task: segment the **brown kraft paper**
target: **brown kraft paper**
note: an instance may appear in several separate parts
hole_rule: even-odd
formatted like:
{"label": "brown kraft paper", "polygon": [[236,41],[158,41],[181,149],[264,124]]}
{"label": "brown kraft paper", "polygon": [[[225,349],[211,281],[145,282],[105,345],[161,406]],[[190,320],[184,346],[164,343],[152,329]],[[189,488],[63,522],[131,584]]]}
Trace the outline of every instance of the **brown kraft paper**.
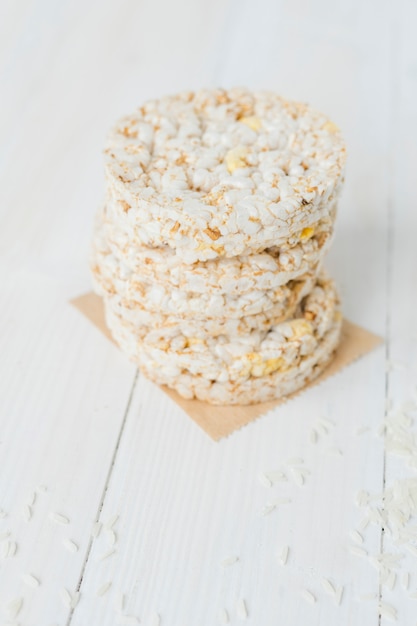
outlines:
{"label": "brown kraft paper", "polygon": [[[290,399],[305,391],[310,387],[318,384],[338,372],[347,365],[366,354],[383,342],[382,338],[345,319],[343,322],[341,340],[333,359],[323,372],[315,379],[299,390],[279,400],[251,405],[215,406],[195,399],[191,400],[184,399],[174,391],[164,386],[160,388],[175,402],[182,408],[184,412],[206,432],[213,440],[217,441],[252,421]],[[106,324],[102,299],[91,292],[71,300],[71,304],[93,323],[111,342],[115,343]]]}

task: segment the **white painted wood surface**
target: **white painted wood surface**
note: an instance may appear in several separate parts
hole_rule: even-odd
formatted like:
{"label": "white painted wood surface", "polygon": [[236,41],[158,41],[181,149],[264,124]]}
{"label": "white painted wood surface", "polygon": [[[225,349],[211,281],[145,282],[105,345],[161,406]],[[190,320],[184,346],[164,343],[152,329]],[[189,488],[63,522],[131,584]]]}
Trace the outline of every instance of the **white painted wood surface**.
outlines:
{"label": "white painted wood surface", "polygon": [[[416,626],[417,603],[397,584],[392,592],[380,587],[377,575],[368,562],[349,553],[349,531],[359,524],[362,515],[353,500],[361,487],[376,494],[393,479],[404,474],[403,465],[385,457],[383,439],[376,436],[389,397],[395,405],[416,397],[417,365],[417,222],[414,193],[417,152],[417,47],[415,41],[416,6],[410,0],[338,3],[324,0],[261,0],[93,1],[3,0],[0,5],[0,243],[2,256],[0,302],[0,508],[8,515],[0,520],[0,533],[11,531],[0,546],[16,541],[17,554],[0,560],[0,615],[6,625],[8,602],[21,596],[25,602],[15,621],[23,626],[111,626],[125,622],[115,609],[119,592],[126,594],[124,612],[151,626],[159,613],[162,626],[213,626],[224,608],[237,624],[236,602],[245,598],[249,623],[258,626],[343,626],[381,623],[376,600],[359,602],[359,595],[374,592],[396,608],[401,626]],[[101,146],[111,121],[148,97],[187,88],[221,84],[266,87],[309,102],[329,113],[345,132],[350,157],[336,240],[327,264],[341,286],[347,317],[386,337],[386,345],[323,384],[215,445],[151,383],[135,375],[135,368],[67,303],[70,298],[89,289],[87,258],[93,215],[102,197]],[[257,479],[261,471],[281,468],[289,457],[303,457],[309,471],[304,488],[289,482],[266,488]],[[371,555],[391,547],[375,525],[366,531],[365,548]],[[345,589],[339,608],[320,586],[322,576]],[[323,415],[336,425],[312,445],[309,432]],[[95,520],[106,524],[116,513],[115,537],[105,528],[94,542],[90,531]],[[409,555],[403,567],[412,573],[410,591],[417,590],[417,559]],[[258,515],[264,505],[281,497],[292,498],[267,516]],[[62,590],[81,593],[77,607],[70,610],[62,600]],[[36,576],[42,584],[34,590],[21,579],[26,573]],[[69,525],[55,524],[49,517],[55,511],[69,518]],[[279,556],[284,545],[290,546],[287,566],[280,565]],[[406,366],[386,372],[386,357]],[[220,561],[235,554],[240,561],[224,569]],[[303,588],[317,597],[315,606],[302,599]],[[62,542],[71,538],[80,549],[72,554]],[[96,594],[108,580],[113,584],[102,598]],[[116,538],[115,553],[100,561]],[[30,521],[24,521],[35,492]],[[359,436],[354,433],[364,425],[371,429]]]}

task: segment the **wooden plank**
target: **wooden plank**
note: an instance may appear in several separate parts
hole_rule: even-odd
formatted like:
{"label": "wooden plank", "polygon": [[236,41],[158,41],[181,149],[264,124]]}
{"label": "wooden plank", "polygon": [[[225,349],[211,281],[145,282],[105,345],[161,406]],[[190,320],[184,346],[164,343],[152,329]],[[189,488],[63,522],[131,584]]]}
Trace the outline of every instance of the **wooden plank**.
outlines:
{"label": "wooden plank", "polygon": [[[391,161],[391,189],[389,291],[388,327],[389,331],[387,387],[393,414],[409,402],[417,404],[417,326],[415,316],[417,304],[417,258],[415,236],[417,225],[417,216],[415,208],[415,164],[417,160],[417,114],[415,104],[417,93],[417,49],[413,25],[417,17],[417,7],[411,2],[403,2],[398,5],[393,18],[393,31],[395,35],[391,73],[392,92]],[[402,624],[414,624],[416,613],[415,600],[409,597],[417,588],[417,569],[415,556],[410,555],[404,545],[399,546],[394,544],[388,534],[384,532],[383,543],[383,552],[404,554],[400,569],[411,573],[409,592],[402,589],[400,579],[392,591],[383,586],[382,591],[383,599],[398,610],[398,622]],[[384,481],[388,490],[395,481],[416,477],[416,471],[407,467],[407,459],[387,454]],[[416,419],[417,412],[407,410],[408,415]],[[409,429],[410,439],[415,429],[414,423]]]}
{"label": "wooden plank", "polygon": [[[73,614],[72,626],[96,622],[103,626],[115,624],[114,603],[119,589],[127,595],[125,611],[147,623],[156,610],[170,626],[216,623],[219,610],[225,607],[235,621],[237,599],[246,598],[251,622],[268,626],[278,623],[320,625],[379,624],[375,602],[358,602],[359,594],[378,591],[378,583],[366,559],[351,556],[349,532],[362,518],[353,501],[357,490],[381,491],[383,476],[383,442],[368,433],[357,437],[356,430],[366,425],[375,433],[385,410],[385,356],[382,348],[335,378],[310,391],[217,444],[209,441],[151,383],[141,379],[134,395],[102,513],[103,521],[119,513],[117,551],[103,567],[98,560],[109,543],[106,533],[94,544],[82,582],[83,600]],[[350,9],[324,3],[318,7],[299,1],[295,10],[292,3],[233,3],[230,8],[228,26],[217,49],[216,77],[224,84],[241,83],[266,86],[311,101],[331,113],[347,134],[350,156],[347,187],[340,209],[338,233],[328,265],[340,283],[348,318],[385,335],[387,298],[386,281],[387,253],[390,92],[383,69],[390,60],[391,17],[387,5],[354,3]],[[258,472],[282,467],[288,457],[302,457],[310,472],[302,489],[289,482],[268,489],[259,484]],[[344,598],[340,608],[323,592],[320,581],[323,576],[344,587]],[[313,446],[309,434],[323,415],[335,421],[335,426]],[[289,496],[293,501],[264,516],[258,514],[269,500]],[[380,531],[370,528],[365,548],[372,553],[379,551]],[[285,544],[291,545],[288,566],[282,568],[277,555]],[[100,601],[96,598],[97,589],[110,579],[114,586]],[[312,607],[301,598],[302,589],[309,589],[319,601]],[[224,570],[220,561],[233,554],[241,560]],[[343,457],[335,455],[334,447],[342,449]]]}
{"label": "wooden plank", "polygon": [[[6,540],[18,542],[16,556],[3,560],[0,572],[0,604],[2,608],[15,597],[24,596],[25,602],[20,616],[23,623],[64,621],[69,613],[61,601],[60,591],[63,587],[75,591],[88,546],[92,524],[98,514],[109,468],[134,378],[134,367],[108,342],[90,328],[66,302],[53,280],[26,270],[1,276],[0,315],[3,330],[0,369],[1,462],[0,483],[0,506],[8,515],[0,521],[0,533],[10,530],[12,535]],[[41,582],[41,587],[33,591],[21,581],[24,574],[34,574]],[[68,526],[54,523],[50,517],[55,511],[70,519]],[[62,541],[71,538],[80,548],[75,554],[68,552]],[[37,491],[40,485],[47,485],[47,493]],[[26,508],[35,491],[37,500]],[[30,521],[24,519],[32,513]]]}
{"label": "wooden plank", "polygon": [[[0,423],[1,443],[0,506],[8,515],[0,521],[0,533],[12,532],[6,541],[17,542],[17,554],[0,562],[0,611],[6,620],[8,602],[17,597],[25,597],[18,621],[23,624],[65,623],[72,613],[60,596],[63,587],[74,593],[81,580],[90,545],[90,532],[104,496],[135,377],[135,368],[67,304],[71,296],[90,288],[87,261],[93,214],[102,197],[101,148],[105,132],[116,116],[131,108],[136,102],[175,82],[177,88],[199,83],[206,50],[216,32],[209,25],[221,18],[220,1],[207,8],[204,3],[183,2],[185,20],[171,28],[178,6],[167,5],[162,13],[151,3],[104,1],[99,3],[41,1],[37,3],[2,4],[1,32],[11,29],[12,37],[1,37],[0,90],[2,94],[0,125],[0,210],[1,214],[0,247],[2,251],[0,321],[2,328]],[[21,577],[31,573],[42,582],[38,589],[30,589]],[[31,509],[26,506],[40,483],[48,485],[47,494],[39,493]],[[49,515],[57,512],[69,518],[69,525],[54,524]],[[64,539],[74,539],[79,549],[74,555],[63,546]],[[208,27],[190,32],[188,20]],[[158,26],[158,38],[148,22]],[[23,517],[34,514],[28,523]]]}

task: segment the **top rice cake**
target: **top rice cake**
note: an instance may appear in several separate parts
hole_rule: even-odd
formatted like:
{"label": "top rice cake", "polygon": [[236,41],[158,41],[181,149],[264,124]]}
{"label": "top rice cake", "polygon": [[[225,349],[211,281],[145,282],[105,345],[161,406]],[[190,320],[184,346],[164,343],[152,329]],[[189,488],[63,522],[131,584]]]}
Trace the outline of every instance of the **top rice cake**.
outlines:
{"label": "top rice cake", "polygon": [[105,151],[107,201],[114,223],[125,230],[134,245],[170,246],[185,263],[260,252],[270,247],[284,245],[288,238],[302,235],[303,231],[329,215],[342,185],[345,160],[345,146],[338,128],[324,115],[301,103],[287,101],[271,92],[251,92],[241,87],[228,90],[200,90],[149,101],[132,114],[120,120],[109,135]]}

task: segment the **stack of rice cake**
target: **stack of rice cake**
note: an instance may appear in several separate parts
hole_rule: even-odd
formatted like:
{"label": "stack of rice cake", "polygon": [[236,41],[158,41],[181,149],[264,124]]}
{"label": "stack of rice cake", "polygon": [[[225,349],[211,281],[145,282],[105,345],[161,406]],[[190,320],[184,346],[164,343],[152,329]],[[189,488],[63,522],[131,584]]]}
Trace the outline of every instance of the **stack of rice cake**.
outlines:
{"label": "stack of rice cake", "polygon": [[92,270],[95,289],[104,299],[107,323],[117,343],[150,379],[176,390],[180,395],[217,404],[250,404],[279,398],[296,390],[320,374],[331,359],[339,340],[342,319],[336,286],[322,270],[322,261],[331,241],[338,199],[343,182],[345,146],[338,128],[321,113],[268,92],[253,93],[244,89],[189,92],[150,101],[130,116],[123,118],[111,132],[106,147],[106,200],[97,218],[93,247]]}

